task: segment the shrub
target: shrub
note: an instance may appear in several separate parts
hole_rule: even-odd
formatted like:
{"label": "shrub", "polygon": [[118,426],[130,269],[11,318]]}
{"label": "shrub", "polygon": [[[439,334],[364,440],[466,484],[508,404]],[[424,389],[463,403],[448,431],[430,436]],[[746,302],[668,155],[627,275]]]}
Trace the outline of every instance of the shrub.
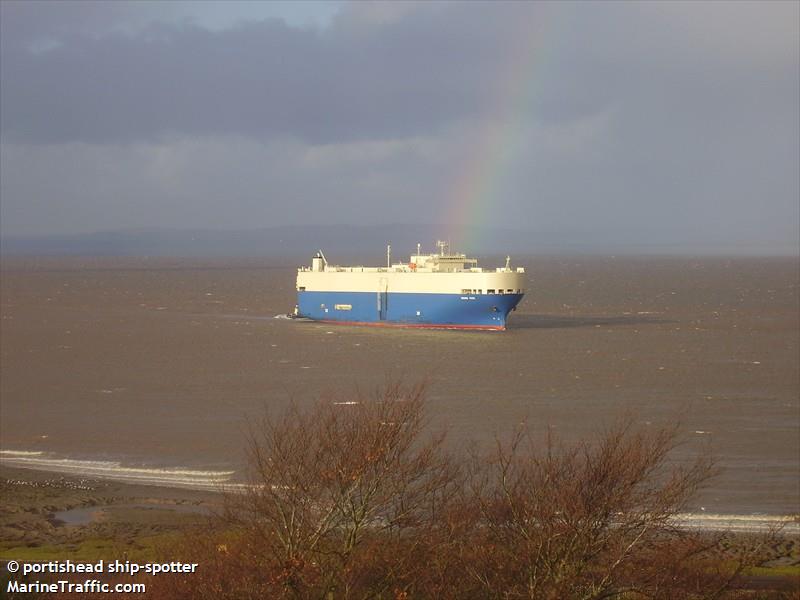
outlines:
{"label": "shrub", "polygon": [[395,383],[369,399],[360,394],[346,402],[323,399],[306,411],[294,406],[283,414],[267,416],[253,428],[248,442],[249,482],[244,491],[227,493],[225,507],[211,529],[187,537],[179,551],[182,559],[201,563],[200,571],[182,581],[166,578],[153,581],[147,592],[155,598],[478,598],[594,599],[613,598],[693,599],[732,596],[742,569],[765,560],[764,548],[778,533],[770,531],[756,544],[732,554],[722,536],[679,528],[674,518],[715,471],[708,455],[683,464],[669,461],[678,439],[678,426],[637,428],[629,417],[587,441],[565,445],[549,433],[540,441],[522,427],[507,441],[498,440],[489,454],[473,453],[469,460],[456,460],[444,451],[442,434],[430,435],[426,429],[424,385],[407,388]]}

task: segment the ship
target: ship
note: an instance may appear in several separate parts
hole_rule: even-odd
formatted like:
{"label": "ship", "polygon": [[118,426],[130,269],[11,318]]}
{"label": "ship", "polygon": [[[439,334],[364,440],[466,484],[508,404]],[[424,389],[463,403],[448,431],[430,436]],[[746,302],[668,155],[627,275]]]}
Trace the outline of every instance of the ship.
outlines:
{"label": "ship", "polygon": [[391,263],[391,246],[387,246],[386,267],[342,266],[330,265],[320,249],[312,259],[311,265],[298,268],[296,281],[297,299],[294,316],[322,322],[359,325],[452,329],[505,330],[509,313],[514,310],[524,295],[525,271],[523,267],[511,268],[509,256],[502,267],[485,269],[478,266],[478,261],[463,254],[450,252],[448,243],[439,240],[436,253],[422,254],[420,244],[407,262]]}

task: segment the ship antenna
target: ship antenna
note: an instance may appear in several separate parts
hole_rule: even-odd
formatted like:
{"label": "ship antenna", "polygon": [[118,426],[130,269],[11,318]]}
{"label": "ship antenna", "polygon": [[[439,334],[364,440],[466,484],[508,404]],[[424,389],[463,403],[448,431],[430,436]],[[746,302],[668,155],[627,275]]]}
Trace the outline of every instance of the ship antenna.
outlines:
{"label": "ship antenna", "polygon": [[391,244],[387,245],[387,269],[390,268],[391,264]]}

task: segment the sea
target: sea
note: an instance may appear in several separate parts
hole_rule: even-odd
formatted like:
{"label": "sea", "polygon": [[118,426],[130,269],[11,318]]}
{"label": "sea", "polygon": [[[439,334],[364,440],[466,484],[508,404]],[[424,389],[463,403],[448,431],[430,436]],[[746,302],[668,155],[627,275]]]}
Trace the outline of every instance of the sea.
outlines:
{"label": "sea", "polygon": [[[692,500],[689,512],[713,519],[770,519],[800,513],[800,271],[797,258],[577,256],[515,257],[511,265],[526,266],[527,292],[504,332],[391,329],[323,324],[285,318],[295,305],[294,270],[306,259],[5,258],[0,265],[0,464],[173,487],[213,488],[224,482],[235,486],[244,482],[246,438],[261,419],[294,403],[305,406],[321,398],[343,407],[391,382],[426,383],[430,430],[445,429],[452,449],[487,448],[522,425],[536,432],[552,431],[564,444],[589,439],[627,417],[643,428],[678,423],[681,443],[670,458],[676,464],[710,452],[721,472]],[[503,265],[503,258],[484,257],[482,266]]]}

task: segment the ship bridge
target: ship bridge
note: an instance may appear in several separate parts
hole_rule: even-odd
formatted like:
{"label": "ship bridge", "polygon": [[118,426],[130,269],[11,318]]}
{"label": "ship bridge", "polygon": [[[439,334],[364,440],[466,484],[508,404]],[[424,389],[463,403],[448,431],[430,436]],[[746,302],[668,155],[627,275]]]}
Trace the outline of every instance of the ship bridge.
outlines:
{"label": "ship bridge", "polygon": [[485,269],[478,266],[478,260],[461,253],[451,253],[447,242],[438,241],[437,245],[439,249],[438,253],[425,254],[421,253],[421,245],[417,244],[417,252],[411,255],[408,262],[391,263],[391,246],[387,246],[387,267],[348,266],[330,265],[320,250],[314,258],[311,267],[300,267],[297,272],[375,273],[517,273],[522,274],[526,271],[523,267],[511,268],[510,263],[510,257],[506,257],[505,266],[492,269]]}

